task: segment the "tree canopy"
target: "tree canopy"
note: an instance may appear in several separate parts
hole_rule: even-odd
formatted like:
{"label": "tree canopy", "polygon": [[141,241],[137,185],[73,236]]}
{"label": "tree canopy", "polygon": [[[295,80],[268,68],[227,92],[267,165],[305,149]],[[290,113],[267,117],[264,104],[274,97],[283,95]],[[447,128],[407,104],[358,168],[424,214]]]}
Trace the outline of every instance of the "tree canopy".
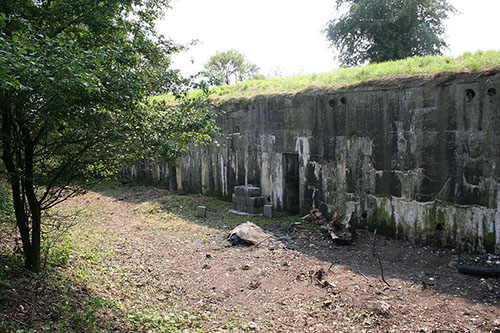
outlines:
{"label": "tree canopy", "polygon": [[251,79],[257,75],[260,68],[254,64],[249,63],[245,58],[245,56],[235,50],[228,50],[230,51],[218,52],[205,64],[203,73],[208,79],[216,85],[226,85]]}
{"label": "tree canopy", "polygon": [[333,47],[337,48],[339,61],[344,66],[359,65],[368,62],[380,62],[401,59],[413,56],[441,55],[443,48],[447,46],[442,37],[444,30],[443,21],[456,10],[445,0],[336,0],[337,9],[346,9],[345,13],[338,18],[330,21],[325,30],[326,37]]}
{"label": "tree canopy", "polygon": [[[156,32],[154,22],[160,18],[169,0],[12,0],[0,2],[0,152],[11,187],[16,219],[28,268],[35,271],[40,269],[41,220],[43,211],[84,190],[97,181],[105,178],[137,160],[157,153],[172,159],[186,152],[188,143],[198,143],[208,141],[215,130],[211,108],[200,100],[182,100],[190,83],[176,71],[170,69],[170,54],[179,50],[172,42]],[[159,92],[172,94],[180,98],[177,106],[151,102],[148,97]]]}

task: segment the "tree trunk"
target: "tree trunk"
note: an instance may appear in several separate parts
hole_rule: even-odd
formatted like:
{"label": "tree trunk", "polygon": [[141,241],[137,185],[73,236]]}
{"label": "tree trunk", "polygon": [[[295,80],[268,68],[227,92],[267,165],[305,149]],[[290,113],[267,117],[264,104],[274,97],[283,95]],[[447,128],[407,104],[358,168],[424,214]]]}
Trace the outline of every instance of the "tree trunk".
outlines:
{"label": "tree trunk", "polygon": [[[32,187],[31,191],[24,188],[24,191],[28,192],[29,212],[30,213],[26,214],[23,196],[22,186],[15,173],[11,173],[11,183],[12,195],[17,226],[20,234],[25,258],[25,264],[26,268],[34,272],[39,272],[41,268],[40,251],[41,253],[41,210]],[[31,218],[31,234],[29,226],[30,216]]]}
{"label": "tree trunk", "polygon": [[32,238],[30,250],[24,250],[25,254],[25,265],[27,269],[33,272],[40,272],[41,268],[41,229],[40,218],[39,216],[37,222],[33,216],[32,219],[32,230],[31,234]]}
{"label": "tree trunk", "polygon": [[[33,180],[34,174],[33,166],[34,146],[32,142],[28,141],[25,145],[25,180],[23,183],[23,187],[25,191],[28,203],[28,205],[31,217],[31,224],[32,228],[31,233],[31,249],[30,253],[26,254],[26,265],[28,269],[35,272],[39,272],[41,268],[40,251],[41,253],[41,207],[36,195],[35,188]],[[29,135],[25,133],[25,137],[29,137]]]}
{"label": "tree trunk", "polygon": [[[41,253],[41,207],[36,195],[33,180],[33,159],[34,145],[29,139],[23,140],[25,157],[23,164],[22,151],[19,147],[15,148],[19,143],[14,143],[14,133],[18,128],[12,116],[12,110],[5,108],[1,108],[2,122],[2,131],[0,137],[2,144],[2,159],[6,168],[11,186],[14,209],[16,218],[16,222],[21,238],[25,260],[25,265],[27,269],[35,272],[39,272],[41,268],[40,251]],[[21,177],[19,169],[23,170],[24,174]],[[30,221],[31,223],[31,233],[30,230]]]}
{"label": "tree trunk", "polygon": [[[16,179],[11,179],[11,186],[12,192],[13,202],[16,219],[16,223],[20,233],[23,250],[25,257],[25,264],[28,269],[28,254],[31,253],[32,249],[30,238],[30,234],[28,221],[28,217],[25,212],[24,207],[22,195],[20,188],[20,182]],[[15,178],[16,177],[11,175],[11,178]]]}

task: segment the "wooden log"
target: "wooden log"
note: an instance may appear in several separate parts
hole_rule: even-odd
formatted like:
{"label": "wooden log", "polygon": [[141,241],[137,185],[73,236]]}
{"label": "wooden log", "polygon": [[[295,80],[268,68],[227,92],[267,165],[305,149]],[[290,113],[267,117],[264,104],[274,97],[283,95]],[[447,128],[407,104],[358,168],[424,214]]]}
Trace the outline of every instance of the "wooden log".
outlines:
{"label": "wooden log", "polygon": [[465,274],[473,275],[483,277],[496,277],[496,278],[500,277],[500,268],[490,267],[475,266],[467,265],[457,265],[457,268],[458,272]]}

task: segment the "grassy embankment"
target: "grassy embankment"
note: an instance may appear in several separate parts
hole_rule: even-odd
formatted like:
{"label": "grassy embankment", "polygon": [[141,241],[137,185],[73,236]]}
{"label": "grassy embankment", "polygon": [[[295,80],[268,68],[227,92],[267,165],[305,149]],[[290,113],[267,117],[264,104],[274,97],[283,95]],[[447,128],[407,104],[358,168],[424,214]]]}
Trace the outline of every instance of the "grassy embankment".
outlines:
{"label": "grassy embankment", "polygon": [[[336,89],[361,84],[373,80],[392,78],[400,76],[405,77],[409,76],[430,75],[447,72],[451,73],[472,72],[477,72],[489,70],[500,70],[500,51],[480,51],[475,53],[466,53],[456,58],[435,56],[419,57],[414,57],[396,61],[392,61],[350,68],[341,68],[331,72],[287,77],[248,81],[226,86],[215,87],[211,90],[213,99],[223,100],[232,98],[251,97],[259,95],[268,95],[286,93],[292,93],[307,89],[318,88]],[[155,99],[170,100],[170,96],[159,96]]]}

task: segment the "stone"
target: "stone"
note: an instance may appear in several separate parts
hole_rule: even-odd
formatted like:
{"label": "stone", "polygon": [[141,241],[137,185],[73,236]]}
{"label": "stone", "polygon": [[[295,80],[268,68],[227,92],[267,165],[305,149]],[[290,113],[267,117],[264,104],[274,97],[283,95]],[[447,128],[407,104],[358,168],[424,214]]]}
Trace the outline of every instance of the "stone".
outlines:
{"label": "stone", "polygon": [[264,205],[263,208],[263,214],[265,217],[272,218],[273,216],[273,206],[271,205]]}
{"label": "stone", "polygon": [[236,227],[229,233],[228,237],[228,241],[233,244],[242,243],[257,244],[262,242],[268,238],[270,238],[270,235],[264,232],[263,229],[251,222],[248,222],[241,224]]}
{"label": "stone", "polygon": [[207,217],[206,216],[206,206],[198,206],[197,209],[197,216],[203,218]]}

